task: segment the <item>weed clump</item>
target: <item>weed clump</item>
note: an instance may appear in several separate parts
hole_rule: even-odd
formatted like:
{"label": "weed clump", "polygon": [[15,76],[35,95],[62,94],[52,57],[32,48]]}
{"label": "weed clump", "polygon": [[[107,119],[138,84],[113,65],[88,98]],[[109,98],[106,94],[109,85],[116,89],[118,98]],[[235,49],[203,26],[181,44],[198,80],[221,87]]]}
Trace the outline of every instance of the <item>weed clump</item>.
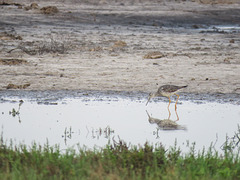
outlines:
{"label": "weed clump", "polygon": [[44,40],[40,41],[28,42],[22,42],[18,47],[18,49],[20,49],[27,54],[32,55],[41,55],[51,53],[49,54],[54,53],[63,54],[67,53],[70,48],[70,41],[69,41],[62,37],[63,38],[59,38],[51,35],[49,39]]}
{"label": "weed clump", "polygon": [[69,149],[62,153],[58,146],[50,147],[47,142],[43,147],[34,143],[30,148],[25,145],[13,146],[13,142],[6,146],[1,136],[0,145],[0,174],[3,179],[13,179],[17,175],[26,179],[99,179],[240,179],[240,166],[239,153],[234,153],[230,151],[226,151],[224,155],[219,155],[212,146],[207,151],[203,150],[196,154],[194,144],[190,148],[190,153],[182,154],[180,149],[176,145],[167,149],[160,144],[154,146],[146,143],[142,146],[131,146],[122,140],[116,141],[114,139],[112,144],[109,143],[105,148],[91,150],[80,148],[78,152],[72,149]]}

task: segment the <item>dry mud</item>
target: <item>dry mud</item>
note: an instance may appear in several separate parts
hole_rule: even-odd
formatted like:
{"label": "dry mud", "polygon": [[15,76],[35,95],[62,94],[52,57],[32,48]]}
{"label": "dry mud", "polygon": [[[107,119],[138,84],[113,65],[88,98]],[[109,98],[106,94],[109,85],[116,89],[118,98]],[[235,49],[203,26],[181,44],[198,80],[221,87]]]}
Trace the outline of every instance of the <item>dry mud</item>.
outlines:
{"label": "dry mud", "polygon": [[0,90],[11,89],[40,90],[91,90],[136,91],[149,92],[164,84],[189,85],[184,91],[194,93],[240,93],[240,4],[236,1],[206,1],[170,1],[166,0],[152,1],[89,1],[36,1],[34,5],[32,1],[23,1],[19,4],[12,1],[0,1]]}

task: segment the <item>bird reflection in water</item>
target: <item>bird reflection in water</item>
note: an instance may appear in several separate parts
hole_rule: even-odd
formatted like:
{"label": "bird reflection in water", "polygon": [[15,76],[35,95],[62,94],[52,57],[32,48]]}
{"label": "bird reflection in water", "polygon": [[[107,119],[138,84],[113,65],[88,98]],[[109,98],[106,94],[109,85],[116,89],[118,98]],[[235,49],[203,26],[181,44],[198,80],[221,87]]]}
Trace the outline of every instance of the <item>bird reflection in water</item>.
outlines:
{"label": "bird reflection in water", "polygon": [[176,121],[175,121],[168,119],[161,119],[163,120],[156,118],[154,118],[149,115],[148,111],[146,111],[146,112],[148,116],[148,120],[150,124],[156,124],[158,127],[158,129],[165,130],[187,130],[187,128],[185,126],[177,124]]}

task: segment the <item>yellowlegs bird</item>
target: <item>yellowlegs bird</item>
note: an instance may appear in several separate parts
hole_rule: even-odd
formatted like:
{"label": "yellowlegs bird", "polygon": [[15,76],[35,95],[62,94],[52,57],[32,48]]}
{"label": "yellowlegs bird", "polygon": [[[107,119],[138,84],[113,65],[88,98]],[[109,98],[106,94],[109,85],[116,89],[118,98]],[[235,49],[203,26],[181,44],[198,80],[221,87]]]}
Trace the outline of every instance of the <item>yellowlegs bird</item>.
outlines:
{"label": "yellowlegs bird", "polygon": [[177,99],[175,105],[175,111],[177,108],[177,104],[179,97],[179,95],[175,93],[182,89],[187,87],[187,84],[186,86],[182,86],[168,85],[164,85],[160,87],[159,88],[156,93],[150,93],[149,96],[148,100],[146,104],[147,105],[148,103],[152,98],[160,96],[164,96],[169,98],[169,102],[168,107],[169,108],[171,101],[170,96],[175,95],[177,96]]}

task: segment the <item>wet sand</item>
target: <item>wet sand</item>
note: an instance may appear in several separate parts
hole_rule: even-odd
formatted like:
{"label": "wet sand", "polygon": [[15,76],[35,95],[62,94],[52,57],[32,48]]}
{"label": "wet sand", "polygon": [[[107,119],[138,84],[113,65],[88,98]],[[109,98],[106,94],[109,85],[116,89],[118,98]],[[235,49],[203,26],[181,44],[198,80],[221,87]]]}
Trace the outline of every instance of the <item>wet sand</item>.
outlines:
{"label": "wet sand", "polygon": [[[174,2],[166,1],[118,1],[111,3],[107,1],[89,1],[82,4],[76,1],[60,2],[36,1],[37,5],[36,9],[27,7],[33,2],[27,1],[21,1],[22,6],[13,4],[9,5],[0,5],[0,90],[13,89],[36,90],[67,90],[136,91],[149,92],[157,89],[161,84],[189,85],[183,92],[200,93],[240,93],[240,3],[218,3],[214,4],[184,1]],[[48,6],[56,6],[59,11],[48,14],[39,9]]]}

